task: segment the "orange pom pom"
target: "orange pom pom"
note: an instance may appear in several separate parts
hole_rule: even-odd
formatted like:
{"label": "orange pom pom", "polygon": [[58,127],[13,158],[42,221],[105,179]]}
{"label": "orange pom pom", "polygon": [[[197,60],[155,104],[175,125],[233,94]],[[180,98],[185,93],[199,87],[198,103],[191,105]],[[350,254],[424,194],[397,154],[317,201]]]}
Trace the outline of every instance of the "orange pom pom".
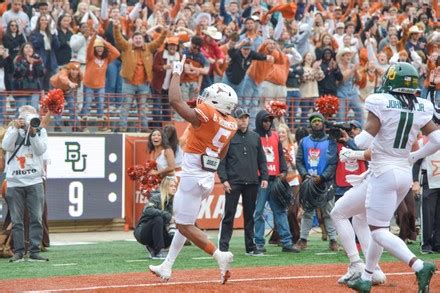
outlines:
{"label": "orange pom pom", "polygon": [[64,109],[64,105],[65,101],[64,96],[64,92],[60,89],[53,89],[55,90],[50,90],[46,96],[42,99],[40,103],[42,107],[58,115],[62,113]]}
{"label": "orange pom pom", "polygon": [[134,181],[138,184],[138,191],[140,191],[143,196],[149,197],[152,191],[156,189],[159,185],[161,181],[160,176],[151,174],[151,170],[157,170],[157,163],[154,161],[148,161],[144,164],[136,165],[127,169],[127,173],[130,179]]}
{"label": "orange pom pom", "polygon": [[265,105],[266,109],[269,113],[275,117],[279,118],[285,115],[286,113],[287,108],[287,104],[281,101],[271,100],[273,101],[271,101]]}
{"label": "orange pom pom", "polygon": [[315,101],[315,106],[316,110],[320,112],[321,114],[327,118],[328,118],[337,113],[339,109],[339,100],[336,96],[328,95],[323,95]]}

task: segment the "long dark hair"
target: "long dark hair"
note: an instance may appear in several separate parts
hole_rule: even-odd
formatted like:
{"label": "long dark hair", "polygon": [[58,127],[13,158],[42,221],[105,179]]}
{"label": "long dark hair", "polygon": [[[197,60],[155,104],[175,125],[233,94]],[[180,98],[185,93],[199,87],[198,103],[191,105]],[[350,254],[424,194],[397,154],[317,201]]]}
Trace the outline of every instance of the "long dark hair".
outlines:
{"label": "long dark hair", "polygon": [[415,109],[415,104],[419,103],[415,94],[401,93],[396,93],[392,92],[394,93],[389,93],[392,95],[401,102],[404,107],[407,108],[412,111]]}
{"label": "long dark hair", "polygon": [[17,57],[25,58],[24,51],[24,47],[27,45],[31,46],[34,52],[33,55],[37,55],[35,53],[35,49],[31,42],[26,42],[22,44],[17,55]]}
{"label": "long dark hair", "polygon": [[61,30],[61,24],[62,20],[66,17],[70,17],[71,19],[70,25],[69,28],[72,29],[72,25],[73,19],[72,15],[71,15],[67,13],[66,13],[62,15],[58,18],[57,24],[57,28]]}
{"label": "long dark hair", "polygon": [[6,30],[5,35],[11,37],[12,39],[12,33],[11,28],[10,28],[12,23],[16,23],[15,24],[17,28],[17,33],[16,31],[17,36],[16,37],[20,34],[20,32],[17,21],[15,20],[11,20],[7,25],[7,26]]}
{"label": "long dark hair", "polygon": [[168,140],[169,144],[175,155],[176,155],[177,149],[179,145],[179,139],[178,137],[176,128],[172,125],[166,125],[163,129],[163,131],[165,134]]}
{"label": "long dark hair", "polygon": [[40,15],[38,18],[36,26],[34,30],[34,31],[39,33],[40,31],[40,22],[41,18],[45,17],[48,21],[47,28],[46,26],[45,32],[48,38],[49,38],[49,42],[53,41],[52,40],[52,35],[50,31],[50,22],[51,20],[49,16],[45,15]]}
{"label": "long dark hair", "polygon": [[97,58],[101,59],[105,59],[109,56],[109,52],[108,48],[104,46],[104,50],[101,56],[98,55],[94,47],[94,56]]}
{"label": "long dark hair", "polygon": [[154,150],[154,146],[152,141],[152,137],[155,132],[159,132],[161,135],[162,141],[161,146],[165,149],[171,148],[170,147],[167,136],[165,135],[161,129],[153,129],[149,136],[148,141],[148,149],[149,153],[152,153]]}

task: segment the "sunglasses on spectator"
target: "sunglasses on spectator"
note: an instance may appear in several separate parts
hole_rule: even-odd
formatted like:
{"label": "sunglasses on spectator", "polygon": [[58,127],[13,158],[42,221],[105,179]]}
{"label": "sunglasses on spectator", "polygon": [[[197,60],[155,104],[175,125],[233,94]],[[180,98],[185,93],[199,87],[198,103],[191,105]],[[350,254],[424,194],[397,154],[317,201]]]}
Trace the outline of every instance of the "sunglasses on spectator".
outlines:
{"label": "sunglasses on spectator", "polygon": [[195,44],[192,45],[194,49],[196,49],[200,50],[201,46],[197,45],[193,45]]}
{"label": "sunglasses on spectator", "polygon": [[268,118],[266,118],[261,121],[264,123],[268,123],[272,122],[272,119]]}

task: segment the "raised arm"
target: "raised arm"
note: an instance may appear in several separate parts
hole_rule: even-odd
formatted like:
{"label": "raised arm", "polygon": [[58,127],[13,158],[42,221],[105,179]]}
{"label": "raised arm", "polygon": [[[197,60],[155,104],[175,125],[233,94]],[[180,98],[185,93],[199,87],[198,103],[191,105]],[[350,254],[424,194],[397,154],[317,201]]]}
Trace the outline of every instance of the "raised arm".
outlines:
{"label": "raised arm", "polygon": [[175,3],[175,4],[172,8],[170,12],[170,16],[173,21],[175,18],[178,14],[180,12],[182,0],[177,0]]}
{"label": "raised arm", "polygon": [[110,63],[114,60],[120,56],[120,52],[110,43],[104,40],[103,39],[105,47],[109,50],[109,56],[108,54],[109,63]]}
{"label": "raised arm", "polygon": [[87,46],[86,56],[86,60],[89,61],[95,60],[94,59],[94,43],[96,39],[96,33],[94,33]]}
{"label": "raised arm", "polygon": [[108,20],[108,14],[109,16],[108,7],[108,0],[102,0],[101,5],[101,7],[100,16],[102,20]]}
{"label": "raised arm", "polygon": [[149,50],[153,53],[163,44],[168,33],[168,29],[167,31],[164,27],[162,27],[162,31],[160,37],[156,39],[147,45]]}
{"label": "raised arm", "polygon": [[170,83],[169,94],[169,100],[170,104],[175,111],[183,118],[190,123],[195,127],[199,127],[201,123],[197,116],[196,111],[188,106],[188,105],[182,98],[180,86],[180,77],[183,71],[184,66],[186,58],[185,54],[180,62],[175,61],[173,67],[173,73],[172,78]]}
{"label": "raised arm", "polygon": [[113,28],[115,42],[118,48],[120,48],[124,51],[128,50],[130,46],[130,43],[122,36],[120,24],[114,24],[114,30]]}
{"label": "raised arm", "polygon": [[415,152],[411,152],[409,159],[410,163],[414,163],[420,159],[424,158],[433,154],[437,152],[440,148],[440,131],[437,125],[431,120],[431,121],[426,124],[421,130],[424,135],[428,137],[428,143]]}
{"label": "raised arm", "polygon": [[440,18],[440,11],[438,5],[438,1],[436,0],[434,0],[432,6],[433,4],[433,11],[435,12],[435,16],[437,19]]}
{"label": "raised arm", "polygon": [[132,10],[128,16],[129,19],[133,21],[134,21],[138,18],[139,18],[140,13],[142,9],[142,4],[143,3],[139,2],[135,4]]}

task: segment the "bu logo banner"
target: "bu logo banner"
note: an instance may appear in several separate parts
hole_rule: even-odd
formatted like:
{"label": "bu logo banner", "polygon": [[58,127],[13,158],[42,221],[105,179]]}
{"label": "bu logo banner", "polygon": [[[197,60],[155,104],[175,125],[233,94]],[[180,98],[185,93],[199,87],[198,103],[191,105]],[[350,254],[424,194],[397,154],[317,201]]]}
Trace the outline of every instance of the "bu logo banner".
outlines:
{"label": "bu logo banner", "polygon": [[72,171],[77,172],[83,172],[86,168],[86,162],[87,154],[81,154],[81,147],[79,143],[77,142],[65,142],[66,148],[66,157],[65,162],[73,163],[72,164]]}
{"label": "bu logo banner", "polygon": [[48,178],[105,178],[105,137],[76,137],[62,136],[60,137],[49,137],[48,151],[50,163],[48,166]]}
{"label": "bu logo banner", "polygon": [[71,136],[65,135],[49,137],[48,150],[46,154],[48,162],[48,170],[47,193],[49,213],[49,220],[106,219],[123,218],[123,198],[124,194],[122,188],[124,179],[123,164],[123,136],[119,134],[109,134],[107,135],[79,136]]}

